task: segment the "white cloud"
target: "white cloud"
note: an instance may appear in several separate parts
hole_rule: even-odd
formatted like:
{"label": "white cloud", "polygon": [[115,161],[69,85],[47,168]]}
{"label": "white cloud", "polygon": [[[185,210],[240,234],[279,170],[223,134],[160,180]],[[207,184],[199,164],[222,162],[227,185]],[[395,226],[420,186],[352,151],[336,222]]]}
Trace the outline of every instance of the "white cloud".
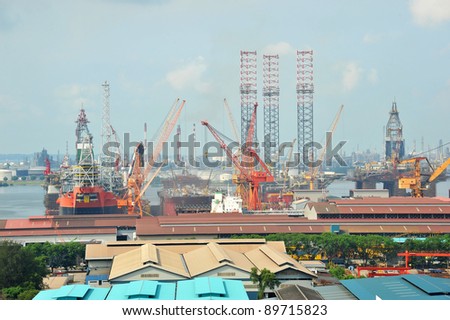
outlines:
{"label": "white cloud", "polygon": [[368,33],[363,36],[363,43],[369,44],[373,44],[378,43],[381,39],[381,35],[377,34],[372,34]]}
{"label": "white cloud", "polygon": [[378,82],[378,71],[376,69],[372,68],[372,70],[371,68],[367,74],[367,77],[368,81],[372,84],[374,84]]}
{"label": "white cloud", "polygon": [[275,54],[284,55],[295,54],[296,51],[289,43],[285,42],[281,42],[274,44],[270,44],[263,49],[264,54]]}
{"label": "white cloud", "polygon": [[211,88],[211,84],[203,80],[203,76],[207,68],[206,64],[203,57],[199,57],[195,60],[177,69],[170,72],[166,75],[166,80],[175,90],[193,89],[201,93],[209,92]]}
{"label": "white cloud", "polygon": [[342,74],[342,85],[345,91],[350,91],[354,89],[356,87],[360,80],[363,69],[359,67],[357,63],[353,62],[348,62],[343,69]]}
{"label": "white cloud", "polygon": [[79,109],[84,106],[85,107],[91,108],[95,105],[95,101],[97,97],[102,94],[100,92],[101,88],[100,84],[96,85],[88,85],[72,84],[70,85],[63,85],[55,89],[55,96],[60,99],[63,106],[68,106],[75,109]]}
{"label": "white cloud", "polygon": [[414,0],[410,2],[410,9],[413,16],[414,20],[418,25],[423,26],[432,26],[449,21],[450,21],[450,1],[446,0]]}

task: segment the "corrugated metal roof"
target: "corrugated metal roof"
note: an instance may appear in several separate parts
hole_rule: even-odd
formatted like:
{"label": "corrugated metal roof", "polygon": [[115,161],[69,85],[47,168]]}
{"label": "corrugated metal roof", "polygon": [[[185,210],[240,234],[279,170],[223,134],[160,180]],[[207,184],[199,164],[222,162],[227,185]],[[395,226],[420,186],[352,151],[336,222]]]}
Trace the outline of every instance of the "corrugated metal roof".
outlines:
{"label": "corrugated metal roof", "polygon": [[64,286],[58,289],[44,290],[39,292],[32,300],[104,300],[108,294],[110,288],[94,288],[87,285],[67,285],[69,286]]}
{"label": "corrugated metal roof", "polygon": [[67,285],[67,286],[60,287],[62,288],[53,296],[56,298],[66,297],[69,298],[82,299],[90,288],[88,285]]}
{"label": "corrugated metal roof", "polygon": [[248,217],[244,216],[240,217],[233,215],[226,218],[217,213],[216,218],[209,216],[206,222],[197,217],[193,217],[188,219],[184,216],[177,219],[174,217],[159,217],[159,219],[148,220],[144,218],[137,223],[136,232],[139,237],[153,236],[188,235],[194,234],[201,235],[234,234],[253,234],[288,233],[321,233],[330,231],[330,225],[339,224],[342,230],[354,233],[390,233],[389,229],[395,233],[414,232],[414,227],[417,232],[432,233],[445,233],[450,232],[450,221],[441,219],[327,219],[309,220],[305,218],[291,217],[264,217],[254,216]]}
{"label": "corrugated metal roof", "polygon": [[320,286],[314,287],[315,290],[319,292],[322,297],[326,300],[357,300],[357,298],[343,286],[341,285],[329,285],[327,286]]}
{"label": "corrugated metal roof", "polygon": [[319,292],[311,288],[308,288],[297,285],[288,285],[276,290],[275,289],[275,294],[279,300],[324,300],[324,299]]}
{"label": "corrugated metal roof", "polygon": [[226,293],[225,287],[223,279],[211,277],[203,277],[195,279],[194,280],[194,293],[199,296],[204,295],[225,295]]}
{"label": "corrugated metal roof", "polygon": [[111,287],[108,295],[105,300],[175,300],[176,283],[167,283],[155,281],[146,281],[134,281],[127,283],[120,284],[116,284]]}
{"label": "corrugated metal roof", "polygon": [[130,283],[126,291],[126,295],[130,297],[131,296],[144,296],[142,295],[155,297],[158,286],[158,283],[153,281],[134,281]]}
{"label": "corrugated metal roof", "polygon": [[249,299],[241,280],[227,280],[215,277],[200,277],[190,280],[178,281],[177,286],[176,299],[179,300],[247,300]]}
{"label": "corrugated metal roof", "polygon": [[[426,275],[407,275],[403,276],[396,276],[361,279],[341,280],[342,285],[346,287],[351,293],[361,300],[375,300],[377,297],[383,300],[450,300],[450,295],[446,292],[439,292],[447,290],[443,287],[450,285],[450,279],[439,279],[439,290],[436,289],[437,281]],[[429,294],[427,290],[431,292]]]}
{"label": "corrugated metal roof", "polygon": [[433,294],[450,294],[450,280],[444,280],[443,282],[441,278],[428,277],[413,275],[405,275],[401,277],[407,281],[424,291],[428,294],[432,295]]}

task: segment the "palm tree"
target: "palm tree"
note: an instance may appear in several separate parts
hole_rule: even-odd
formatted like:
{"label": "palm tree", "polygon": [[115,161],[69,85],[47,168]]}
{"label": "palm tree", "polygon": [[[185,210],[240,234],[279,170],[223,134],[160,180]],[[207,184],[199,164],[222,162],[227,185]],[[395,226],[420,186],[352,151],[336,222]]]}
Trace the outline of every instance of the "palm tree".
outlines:
{"label": "palm tree", "polygon": [[279,286],[280,282],[277,278],[276,280],[276,275],[269,270],[265,268],[260,271],[255,267],[254,266],[251,270],[250,279],[253,283],[258,285],[258,299],[263,299],[265,290],[268,287],[273,290],[276,286]]}

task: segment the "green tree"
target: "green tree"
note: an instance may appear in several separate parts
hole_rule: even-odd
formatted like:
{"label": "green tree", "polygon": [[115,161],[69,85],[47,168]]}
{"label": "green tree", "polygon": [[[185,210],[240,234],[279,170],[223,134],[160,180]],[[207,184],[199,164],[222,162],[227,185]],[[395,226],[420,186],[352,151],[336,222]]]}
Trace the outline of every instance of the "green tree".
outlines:
{"label": "green tree", "polygon": [[26,289],[42,289],[42,278],[48,273],[44,263],[31,252],[24,249],[20,244],[9,241],[2,241],[0,244],[0,289],[15,287],[20,287]]}
{"label": "green tree", "polygon": [[319,244],[319,245],[325,253],[329,261],[333,261],[333,259],[338,257],[340,253],[339,242],[339,235],[332,233],[323,233],[318,240]]}
{"label": "green tree", "polygon": [[333,265],[333,266],[330,267],[329,272],[332,276],[340,280],[348,279],[352,279],[356,278],[352,275],[346,273],[345,268],[338,266]]}
{"label": "green tree", "polygon": [[264,293],[267,287],[273,290],[277,285],[278,287],[280,283],[278,279],[276,279],[276,275],[269,270],[265,268],[260,271],[255,267],[254,266],[251,270],[250,279],[253,283],[258,285],[258,299],[263,299],[264,297]]}
{"label": "green tree", "polygon": [[54,268],[64,268],[67,270],[71,267],[77,266],[84,259],[85,253],[85,245],[77,242],[68,242],[55,244],[47,242],[45,243],[37,243],[29,245],[25,248],[35,255],[41,257],[45,262],[52,270],[52,272]]}

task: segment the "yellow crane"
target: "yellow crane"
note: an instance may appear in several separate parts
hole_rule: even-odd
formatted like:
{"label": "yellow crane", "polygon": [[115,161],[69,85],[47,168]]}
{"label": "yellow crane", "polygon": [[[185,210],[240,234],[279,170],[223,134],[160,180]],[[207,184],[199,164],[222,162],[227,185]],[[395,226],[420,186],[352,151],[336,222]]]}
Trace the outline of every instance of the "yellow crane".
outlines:
{"label": "yellow crane", "polygon": [[[440,176],[446,169],[450,164],[450,157],[438,167],[435,170],[429,161],[426,157],[415,157],[410,159],[400,160],[397,163],[402,164],[413,163],[414,167],[413,176],[403,176],[399,178],[398,183],[398,187],[401,189],[411,189],[411,196],[414,197],[419,198],[423,197],[423,191],[427,190],[430,184]],[[421,161],[425,159],[429,166],[433,171],[431,175],[422,183],[422,178]]]}

